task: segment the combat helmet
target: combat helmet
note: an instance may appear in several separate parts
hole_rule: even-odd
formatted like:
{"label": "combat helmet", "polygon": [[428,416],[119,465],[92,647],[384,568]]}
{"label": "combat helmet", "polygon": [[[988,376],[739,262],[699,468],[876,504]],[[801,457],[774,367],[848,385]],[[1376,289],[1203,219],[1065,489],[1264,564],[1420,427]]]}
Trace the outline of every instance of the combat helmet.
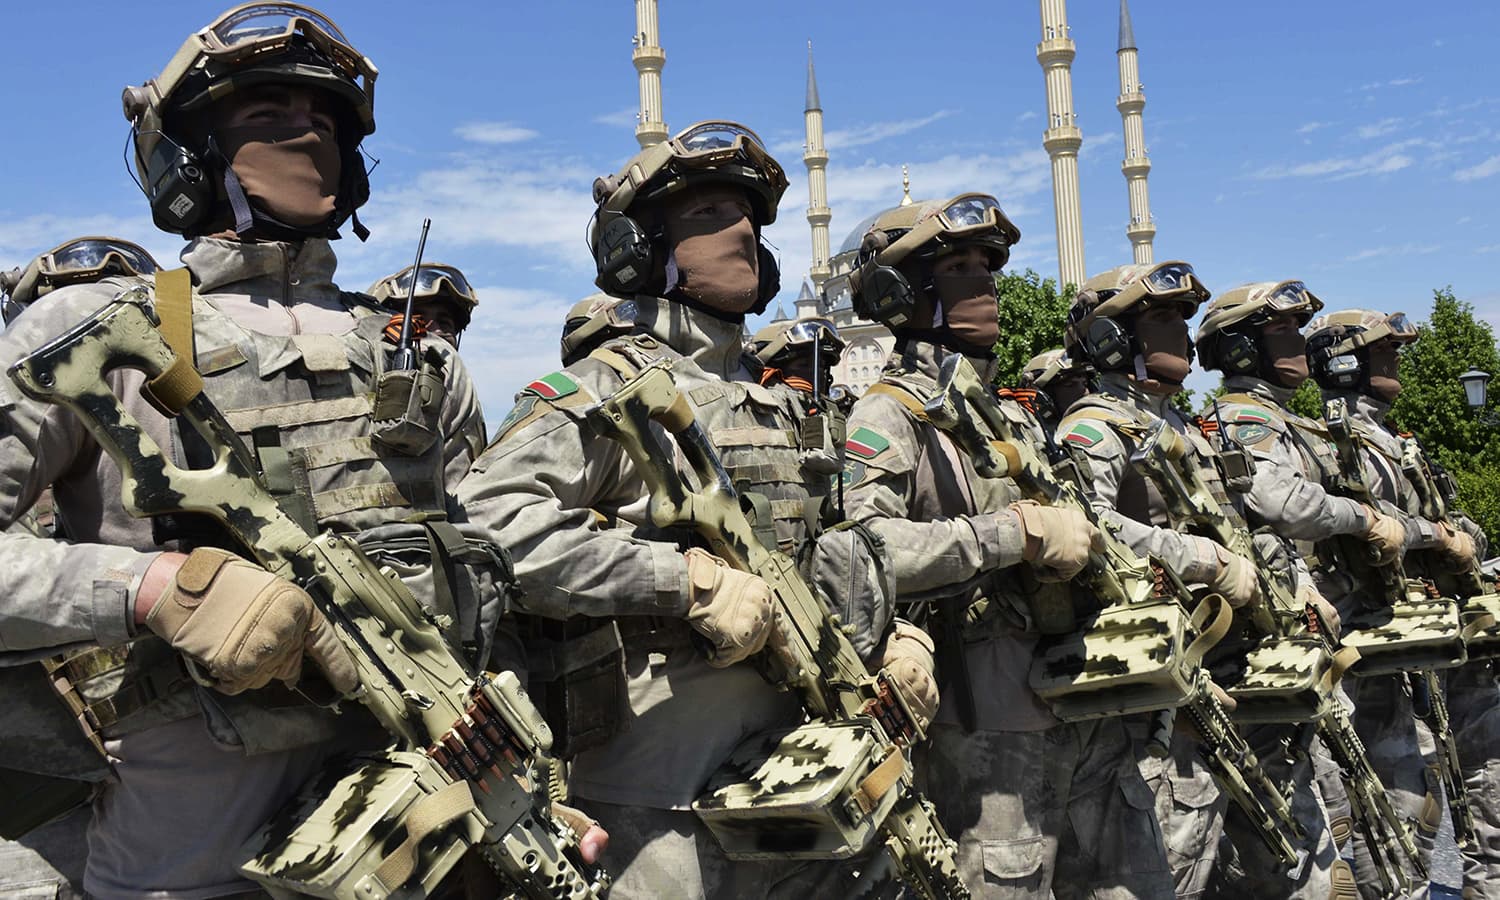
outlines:
{"label": "combat helmet", "polygon": [[31,260],[26,267],[0,273],[0,293],[4,293],[3,318],[7,324],[29,305],[54,290],[67,285],[89,283],[111,276],[128,276],[147,277],[161,269],[151,254],[135,243],[118,238],[103,236],[85,236],[66,241]]}
{"label": "combat helmet", "polygon": [[1197,355],[1204,368],[1220,370],[1228,374],[1247,374],[1258,370],[1261,350],[1257,340],[1259,326],[1274,314],[1294,313],[1300,329],[1325,305],[1299,280],[1244,284],[1213,298],[1206,310],[1195,339]]}
{"label": "combat helmet", "polygon": [[692,185],[713,183],[730,184],[745,189],[753,211],[753,223],[758,241],[759,290],[751,313],[761,313],[780,288],[779,267],[775,257],[759,238],[763,228],[774,222],[779,202],[788,185],[783,168],[767,151],[758,135],[745,126],[725,121],[704,121],[690,126],[667,141],[643,149],[614,174],[595,179],[592,194],[597,207],[588,235],[597,270],[596,284],[607,294],[622,296],[644,293],[659,294],[667,289],[656,271],[667,254],[663,230],[650,213],[666,199]]}
{"label": "combat helmet", "polygon": [[1418,329],[1403,312],[1386,315],[1377,311],[1353,309],[1320,316],[1309,322],[1306,336],[1308,361],[1313,377],[1322,388],[1332,390],[1352,390],[1365,388],[1369,370],[1369,346],[1388,338],[1399,344],[1413,343],[1419,336]]}
{"label": "combat helmet", "polygon": [[422,262],[417,272],[413,294],[413,266],[409,266],[378,281],[370,287],[367,293],[386,307],[398,311],[402,311],[409,293],[417,300],[428,299],[450,299],[456,308],[459,331],[467,327],[478,304],[477,294],[458,267],[436,262]]}
{"label": "combat helmet", "polygon": [[563,365],[568,366],[583,358],[610,338],[629,334],[634,330],[638,309],[635,300],[615,298],[603,293],[594,293],[577,302],[569,311],[565,318],[560,341],[560,354]]}
{"label": "combat helmet", "polygon": [[1036,355],[1024,365],[1019,378],[1021,386],[1033,388],[1044,389],[1057,378],[1066,374],[1087,374],[1088,366],[1073,361],[1062,348],[1055,348]]}
{"label": "combat helmet", "polygon": [[1069,356],[1087,362],[1100,371],[1115,371],[1125,367],[1134,355],[1132,335],[1118,320],[1148,305],[1160,302],[1175,302],[1182,305],[1185,319],[1190,317],[1212,296],[1187,262],[1173,260],[1155,264],[1134,264],[1117,267],[1087,279],[1075,297],[1069,312],[1064,344]]}
{"label": "combat helmet", "polygon": [[999,271],[1008,260],[1010,249],[1022,236],[993,196],[973,191],[940,201],[926,201],[895,207],[879,215],[863,237],[856,266],[849,279],[853,305],[857,314],[895,329],[926,328],[930,323],[913,321],[919,299],[918,292],[930,292],[931,267],[935,261],[961,247],[978,246],[989,252],[992,271]]}
{"label": "combat helmet", "polygon": [[[359,53],[331,20],[312,8],[289,2],[254,2],[231,9],[188,38],[159,76],[138,87],[127,87],[121,95],[125,116],[131,123],[137,181],[150,203],[155,224],[165,231],[194,237],[213,224],[226,201],[234,208],[237,231],[243,232],[254,222],[298,234],[330,237],[369,197],[368,174],[358,148],[363,137],[374,132],[373,91],[378,71],[370,60]],[[309,228],[281,224],[249,204],[239,183],[206,127],[204,112],[231,93],[264,84],[298,84],[327,91],[338,101],[341,174],[334,212],[326,223]],[[355,217],[353,229],[362,240],[368,234]]]}
{"label": "combat helmet", "polygon": [[747,344],[747,350],[764,368],[782,370],[796,368],[815,373],[822,383],[815,386],[822,391],[829,387],[826,380],[832,367],[839,362],[846,345],[832,320],[821,317],[809,317],[772,323],[757,331]]}

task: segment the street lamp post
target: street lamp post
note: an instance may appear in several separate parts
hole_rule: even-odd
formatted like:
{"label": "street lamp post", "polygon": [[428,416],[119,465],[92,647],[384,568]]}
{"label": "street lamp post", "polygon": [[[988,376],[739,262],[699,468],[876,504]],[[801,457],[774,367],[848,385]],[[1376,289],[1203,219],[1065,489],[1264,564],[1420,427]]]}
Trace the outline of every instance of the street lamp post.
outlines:
{"label": "street lamp post", "polygon": [[1476,413],[1478,421],[1489,426],[1500,425],[1500,415],[1492,411],[1485,411],[1488,384],[1491,379],[1491,374],[1477,368],[1471,368],[1458,376],[1463,387],[1467,405]]}

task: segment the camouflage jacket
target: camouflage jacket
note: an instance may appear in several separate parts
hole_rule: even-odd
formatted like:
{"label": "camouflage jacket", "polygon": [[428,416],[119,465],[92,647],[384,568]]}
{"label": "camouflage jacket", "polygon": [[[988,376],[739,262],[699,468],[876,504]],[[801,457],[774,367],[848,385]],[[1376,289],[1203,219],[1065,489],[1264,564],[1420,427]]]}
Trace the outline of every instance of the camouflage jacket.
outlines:
{"label": "camouflage jacket", "polygon": [[1406,547],[1408,551],[1434,548],[1441,542],[1441,530],[1438,524],[1421,517],[1416,490],[1403,472],[1401,466],[1402,449],[1401,440],[1384,422],[1391,406],[1364,394],[1352,393],[1327,394],[1345,399],[1353,432],[1360,440],[1365,477],[1372,495],[1386,507],[1385,511],[1401,517],[1406,529]]}
{"label": "camouflage jacket", "polygon": [[[889,546],[900,603],[960,596],[970,601],[963,653],[975,691],[977,729],[993,731],[1033,731],[1050,727],[1057,721],[1029,688],[1027,679],[1038,636],[1026,633],[1006,616],[1007,601],[1018,596],[1018,587],[1005,571],[1021,563],[1025,537],[1007,506],[1022,496],[1011,480],[980,478],[966,454],[944,433],[926,421],[902,399],[902,394],[919,402],[935,393],[938,348],[927,343],[905,342],[888,361],[879,382],[897,393],[869,390],[856,403],[849,419],[846,472],[848,517],[868,524]],[[945,696],[937,720],[950,723],[959,721],[952,695]],[[1021,428],[1035,429],[1035,419],[1012,404],[1007,406]],[[974,360],[982,378],[992,374],[993,360]]]}
{"label": "camouflage jacket", "polygon": [[574,759],[569,783],[578,796],[613,804],[685,809],[739,742],[753,732],[800,721],[797,699],[770,686],[749,663],[714,669],[694,646],[684,619],[690,600],[683,552],[693,539],[685,530],[662,531],[651,524],[646,485],[619,444],[594,433],[585,418],[589,408],[616,391],[628,376],[656,358],[674,358],[673,377],[735,482],[766,497],[784,550],[807,538],[803,515],[806,501],[826,494],[830,480],[800,467],[798,398],[789,388],[756,384],[742,361],[740,325],[664,300],[640,296],[636,334],[606,342],[588,358],[536,380],[517,395],[516,404],[460,489],[459,498],[471,520],[504,535],[525,593],[524,611],[555,619],[583,616],[616,618],[623,636],[627,703],[622,731]]}

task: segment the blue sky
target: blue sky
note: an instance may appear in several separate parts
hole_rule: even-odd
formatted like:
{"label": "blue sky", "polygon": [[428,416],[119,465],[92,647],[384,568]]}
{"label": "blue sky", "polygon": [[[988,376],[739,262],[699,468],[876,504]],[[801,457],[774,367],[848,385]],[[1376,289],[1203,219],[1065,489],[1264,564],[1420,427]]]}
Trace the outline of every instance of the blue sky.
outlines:
{"label": "blue sky", "polygon": [[[1366,305],[1426,315],[1432,288],[1447,284],[1500,325],[1500,66],[1492,60],[1500,4],[1361,2],[1236,4],[1138,0],[1132,7],[1144,87],[1157,259],[1187,258],[1216,291],[1247,281],[1300,277],[1332,307]],[[631,0],[537,4],[341,2],[321,6],[377,65],[377,132],[365,145],[381,161],[363,217],[376,233],[369,243],[340,242],[340,282],[357,290],[410,261],[422,216],[434,218],[427,258],[460,265],[478,287],[482,306],[463,347],[494,422],[519,386],[556,366],[556,337],[564,310],[594,287],[584,239],[592,177],[614,170],[635,151],[636,77],[629,58],[635,17]],[[918,198],[980,189],[997,195],[1024,234],[1011,265],[1056,275],[1048,162],[1039,142],[1045,114],[1036,2],[948,0],[941,4],[764,0],[756,4],[662,0],[664,110],[671,131],[702,118],[736,118],[761,132],[793,181],[769,236],[780,248],[788,303],[810,259],[806,183],[801,157],[806,40],[813,40],[831,158],[828,173],[835,247],[855,221],[899,199],[901,164],[908,164]],[[0,265],[12,266],[67,237],[103,230],[140,241],[166,262],[181,242],[153,230],[142,198],[120,162],[127,130],[118,102],[120,87],[155,75],[187,35],[219,12],[216,4],[162,0],[151,4],[18,4],[7,14],[7,139],[1,149]],[[1075,104],[1085,139],[1080,174],[1089,272],[1129,261],[1116,62],[1117,3],[1075,0],[1068,11],[1079,55],[1074,65]]]}

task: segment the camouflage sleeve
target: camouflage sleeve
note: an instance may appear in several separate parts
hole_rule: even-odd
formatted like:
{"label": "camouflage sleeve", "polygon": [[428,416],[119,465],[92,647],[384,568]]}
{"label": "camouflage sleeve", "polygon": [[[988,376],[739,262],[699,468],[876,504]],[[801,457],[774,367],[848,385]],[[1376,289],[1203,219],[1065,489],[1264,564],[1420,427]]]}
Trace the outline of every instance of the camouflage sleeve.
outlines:
{"label": "camouflage sleeve", "polygon": [[1478,558],[1483,559],[1487,558],[1489,546],[1489,541],[1482,527],[1474,520],[1464,513],[1455,511],[1452,515],[1453,525],[1468,534],[1474,541]]}
{"label": "camouflage sleeve", "polygon": [[[99,451],[76,417],[64,408],[25,398],[8,378],[0,374],[0,533],[0,664],[24,661],[76,644],[118,645],[131,638],[134,596],[145,570],[158,554],[102,544],[69,542],[40,537],[11,527],[27,513],[46,487],[76,468],[90,466]],[[0,373],[27,353],[110,298],[72,288],[69,302],[60,291],[31,315],[20,317],[0,339]]]}
{"label": "camouflage sleeve", "polygon": [[[1267,422],[1234,422],[1234,409],[1225,407],[1227,437],[1250,452],[1256,461],[1251,490],[1244,496],[1248,511],[1290,539],[1315,540],[1334,535],[1361,533],[1369,524],[1363,506],[1354,500],[1329,494],[1319,483],[1305,477],[1302,467],[1302,456],[1287,433],[1285,423],[1274,420]],[[1261,419],[1265,418],[1264,412],[1257,409]]]}
{"label": "camouflage sleeve", "polygon": [[[483,411],[469,371],[456,351],[448,349],[447,364],[445,368],[445,395],[441,418],[444,440],[444,483],[451,494],[483,450],[486,442]],[[447,349],[446,342],[435,342]]]}
{"label": "camouflage sleeve", "polygon": [[990,511],[921,521],[914,518],[914,508],[937,508],[938,498],[922,495],[941,490],[962,491],[963,485],[919,485],[916,467],[922,450],[918,428],[931,427],[918,424],[894,398],[872,394],[858,400],[849,420],[849,435],[853,445],[847,448],[846,503],[849,519],[867,524],[884,542],[889,551],[896,587],[903,594],[931,591],[967,581],[982,572],[1019,564],[1025,542],[1014,514],[997,515]]}
{"label": "camouflage sleeve", "polygon": [[1101,520],[1113,528],[1119,537],[1138,554],[1155,556],[1187,582],[1207,582],[1218,572],[1214,541],[1153,526],[1130,518],[1118,511],[1120,487],[1127,473],[1132,449],[1108,422],[1088,415],[1086,410],[1068,416],[1059,426],[1056,439],[1079,449],[1088,457],[1092,471],[1092,503]]}
{"label": "camouflage sleeve", "polygon": [[495,533],[512,554],[528,611],[547,616],[682,615],[688,607],[686,565],[680,550],[674,543],[633,538],[628,522],[647,522],[646,490],[618,443],[592,435],[579,414],[592,397],[565,373],[555,373],[533,385],[553,379],[554,389],[567,377],[568,393],[548,401],[530,388],[517,395],[517,406],[500,426],[498,435],[457,488],[462,515]]}

